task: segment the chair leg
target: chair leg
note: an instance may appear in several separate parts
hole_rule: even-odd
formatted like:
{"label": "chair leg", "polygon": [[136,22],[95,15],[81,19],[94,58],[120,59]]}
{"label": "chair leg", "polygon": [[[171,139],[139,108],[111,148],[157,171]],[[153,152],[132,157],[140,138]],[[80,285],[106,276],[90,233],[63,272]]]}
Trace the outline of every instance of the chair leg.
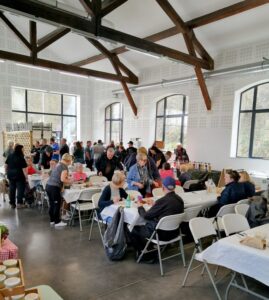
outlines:
{"label": "chair leg", "polygon": [[179,240],[181,254],[183,263],[183,266],[186,267],[185,257],[184,248],[182,237],[180,241]]}
{"label": "chair leg", "polygon": [[84,231],[82,229],[82,225],[81,216],[80,207],[78,210],[79,216],[80,230],[80,231]]}
{"label": "chair leg", "polygon": [[91,237],[93,225],[94,221],[95,213],[92,214],[94,214],[91,221],[90,231],[89,236],[89,240],[91,240]]}
{"label": "chair leg", "polygon": [[76,209],[76,207],[72,209],[71,205],[70,207],[71,213],[71,217],[69,222],[69,226],[71,226],[73,221],[74,214]]}
{"label": "chair leg", "polygon": [[206,262],[204,260],[204,264],[207,271],[210,279],[213,286],[218,299],[218,300],[222,300],[218,290],[216,286],[215,282],[213,278],[209,268]]}
{"label": "chair leg", "polygon": [[105,246],[102,232],[100,225],[100,224],[98,221],[97,223],[99,230],[100,235],[103,246],[105,249]]}
{"label": "chair leg", "polygon": [[137,260],[137,263],[139,263],[144,254],[145,254],[149,244],[150,244],[151,240],[151,237],[147,242],[147,243],[143,250],[139,256]]}
{"label": "chair leg", "polygon": [[158,256],[159,260],[160,270],[161,276],[164,276],[163,267],[162,262],[161,251],[159,243],[157,245],[158,252]]}
{"label": "chair leg", "polygon": [[189,273],[191,269],[192,264],[195,256],[197,252],[197,249],[195,248],[190,262],[186,273],[182,284],[182,287],[184,287],[188,277]]}

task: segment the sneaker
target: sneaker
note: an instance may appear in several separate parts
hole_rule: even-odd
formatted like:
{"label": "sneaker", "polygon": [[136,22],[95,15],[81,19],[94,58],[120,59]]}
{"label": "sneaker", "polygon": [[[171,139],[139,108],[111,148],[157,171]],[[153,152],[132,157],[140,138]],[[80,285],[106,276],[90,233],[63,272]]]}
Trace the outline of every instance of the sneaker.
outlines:
{"label": "sneaker", "polygon": [[55,224],[55,222],[50,222],[50,226],[54,226]]}
{"label": "sneaker", "polygon": [[70,216],[66,214],[67,215],[64,215],[60,218],[63,220],[67,221],[71,219],[71,216]]}
{"label": "sneaker", "polygon": [[62,227],[67,226],[67,224],[63,222],[58,222],[60,223],[55,224],[55,227]]}

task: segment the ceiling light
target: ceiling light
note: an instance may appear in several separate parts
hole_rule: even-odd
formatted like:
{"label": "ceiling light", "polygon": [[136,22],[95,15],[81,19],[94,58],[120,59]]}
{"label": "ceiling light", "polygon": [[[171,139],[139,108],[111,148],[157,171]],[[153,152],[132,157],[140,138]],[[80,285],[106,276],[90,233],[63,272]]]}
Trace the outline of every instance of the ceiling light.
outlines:
{"label": "ceiling light", "polygon": [[18,63],[16,63],[16,65],[28,68],[40,70],[45,71],[50,71],[50,69],[36,66],[24,64]]}
{"label": "ceiling light", "polygon": [[65,75],[73,76],[76,77],[88,79],[89,77],[89,76],[77,74],[68,72],[60,72],[60,74]]}
{"label": "ceiling light", "polygon": [[116,84],[120,84],[120,82],[112,80],[99,78],[94,78],[98,81],[107,82]]}
{"label": "ceiling light", "polygon": [[125,48],[131,51],[141,53],[139,54],[143,54],[151,57],[156,58],[158,59],[162,57],[162,55],[155,54],[145,51],[135,48],[129,46],[125,46]]}

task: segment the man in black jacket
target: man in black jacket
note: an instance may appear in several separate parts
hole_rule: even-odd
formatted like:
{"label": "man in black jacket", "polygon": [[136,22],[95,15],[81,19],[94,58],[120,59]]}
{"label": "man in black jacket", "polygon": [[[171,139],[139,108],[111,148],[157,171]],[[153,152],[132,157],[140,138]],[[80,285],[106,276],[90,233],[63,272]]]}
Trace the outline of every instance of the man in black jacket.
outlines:
{"label": "man in black jacket", "polygon": [[115,170],[123,170],[123,167],[116,156],[115,155],[114,156],[115,152],[114,148],[110,147],[109,147],[106,152],[107,153],[102,154],[102,156],[96,161],[95,165],[97,169],[97,174],[100,176],[104,176],[109,180],[107,181],[111,181],[113,175]]}
{"label": "man in black jacket", "polygon": [[[161,218],[166,216],[183,213],[184,211],[184,203],[180,196],[175,193],[176,181],[171,177],[166,177],[162,183],[165,196],[156,201],[154,205],[146,212],[142,204],[138,204],[138,209],[139,215],[143,217],[146,221],[146,224],[142,226],[135,226],[130,235],[131,241],[138,255],[143,250],[145,246],[147,241],[146,239],[150,237],[154,231],[156,226]],[[170,231],[163,231],[159,230],[159,236],[160,240],[164,240],[168,241],[174,238],[178,235],[179,231],[178,230]]]}

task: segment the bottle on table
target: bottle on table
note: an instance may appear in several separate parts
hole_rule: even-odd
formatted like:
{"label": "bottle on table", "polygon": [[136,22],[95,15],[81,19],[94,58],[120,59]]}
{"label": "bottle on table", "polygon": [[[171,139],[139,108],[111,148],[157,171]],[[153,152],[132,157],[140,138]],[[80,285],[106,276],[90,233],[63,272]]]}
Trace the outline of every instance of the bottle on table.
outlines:
{"label": "bottle on table", "polygon": [[131,199],[129,193],[125,201],[125,206],[126,208],[130,208],[131,206]]}

